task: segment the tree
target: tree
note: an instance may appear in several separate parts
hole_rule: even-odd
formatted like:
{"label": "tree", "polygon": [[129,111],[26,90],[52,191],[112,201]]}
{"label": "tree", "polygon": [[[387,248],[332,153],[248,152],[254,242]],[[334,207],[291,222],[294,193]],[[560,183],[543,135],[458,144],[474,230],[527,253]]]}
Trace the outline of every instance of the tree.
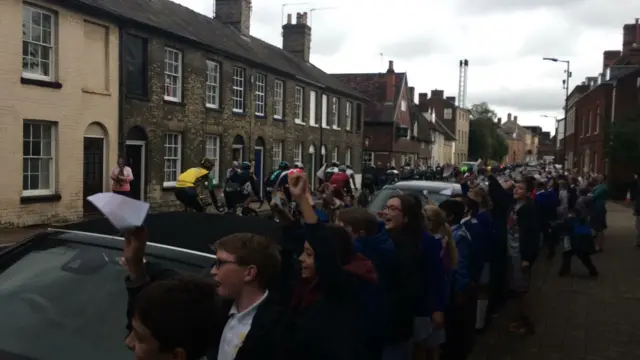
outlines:
{"label": "tree", "polygon": [[497,114],[485,101],[481,103],[472,105],[470,109],[469,138],[468,153],[470,158],[475,159],[493,160],[499,162],[508,154],[508,146],[506,140],[499,133],[499,126],[495,121]]}

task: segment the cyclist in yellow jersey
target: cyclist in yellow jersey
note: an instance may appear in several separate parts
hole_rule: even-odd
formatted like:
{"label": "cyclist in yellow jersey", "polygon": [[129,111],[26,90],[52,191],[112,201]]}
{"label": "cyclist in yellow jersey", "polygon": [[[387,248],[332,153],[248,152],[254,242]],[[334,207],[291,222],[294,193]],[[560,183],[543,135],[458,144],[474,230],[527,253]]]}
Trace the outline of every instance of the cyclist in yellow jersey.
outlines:
{"label": "cyclist in yellow jersey", "polygon": [[205,212],[204,208],[199,201],[197,187],[207,181],[209,173],[213,167],[213,163],[209,158],[204,158],[201,162],[201,166],[188,169],[181,174],[177,179],[175,193],[176,199],[186,206],[187,208],[191,208],[197,212]]}

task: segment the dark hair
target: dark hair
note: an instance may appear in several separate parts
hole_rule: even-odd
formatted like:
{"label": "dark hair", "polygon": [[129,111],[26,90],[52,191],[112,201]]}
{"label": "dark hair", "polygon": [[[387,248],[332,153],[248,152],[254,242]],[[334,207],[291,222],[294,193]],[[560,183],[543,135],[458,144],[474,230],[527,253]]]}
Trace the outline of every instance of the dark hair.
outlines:
{"label": "dark hair", "polygon": [[458,200],[448,199],[443,201],[439,204],[439,208],[444,212],[450,225],[455,225],[460,223],[464,217],[465,213],[465,204]]}
{"label": "dark hair", "polygon": [[468,197],[464,198],[464,202],[463,206],[466,205],[466,207],[470,216],[475,216],[479,213],[480,209],[480,203]]}
{"label": "dark hair", "polygon": [[202,277],[188,276],[177,276],[171,279],[154,282],[142,290],[136,299],[134,317],[147,329],[158,343],[160,352],[170,352],[179,348],[184,350],[188,360],[196,360],[205,356],[210,347],[211,341],[218,333],[221,326],[220,316],[221,312],[216,293],[216,286],[213,281]]}
{"label": "dark hair", "polygon": [[221,250],[235,256],[237,264],[241,266],[247,266],[254,265],[257,269],[256,280],[260,286],[266,289],[271,284],[278,274],[280,269],[280,255],[279,248],[276,243],[265,237],[260,235],[248,233],[236,233],[224,237],[217,242],[213,247],[214,251]]}
{"label": "dark hair", "polygon": [[401,208],[402,212],[407,220],[404,230],[416,235],[418,234],[422,235],[422,233],[425,229],[425,218],[422,207],[422,203],[411,195],[405,194],[391,196],[390,199],[396,198],[400,200]]}
{"label": "dark hair", "polygon": [[345,228],[338,226],[332,224],[327,226],[328,236],[327,240],[331,241],[334,249],[335,249],[337,258],[340,264],[344,266],[350,262],[355,257],[356,253],[353,242],[350,235]]}
{"label": "dark hair", "polygon": [[365,235],[372,236],[379,232],[379,224],[377,218],[365,208],[360,208],[353,207],[344,209],[339,212],[337,217],[339,221],[345,225],[350,227],[354,233],[364,232]]}

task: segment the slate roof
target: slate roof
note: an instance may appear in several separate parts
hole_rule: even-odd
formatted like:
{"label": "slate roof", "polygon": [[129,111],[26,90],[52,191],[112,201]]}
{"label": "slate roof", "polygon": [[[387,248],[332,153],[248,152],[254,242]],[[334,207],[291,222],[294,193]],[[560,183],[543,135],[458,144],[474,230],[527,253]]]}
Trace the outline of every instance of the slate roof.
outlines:
{"label": "slate roof", "polygon": [[455,141],[456,139],[455,135],[438,119],[436,117],[435,122],[435,123],[438,128],[445,136],[445,140],[448,141]]}
{"label": "slate roof", "polygon": [[436,125],[430,121],[421,113],[417,104],[412,104],[410,108],[412,120],[415,119],[418,123],[418,131],[417,138],[422,141],[431,142],[431,131],[440,131],[436,127]]}
{"label": "slate roof", "polygon": [[365,121],[378,122],[392,122],[394,121],[397,104],[406,77],[406,73],[395,73],[395,98],[392,106],[385,105],[386,99],[386,73],[343,73],[341,74],[330,74],[334,77],[346,85],[356,90],[370,100],[372,104],[365,106],[364,113],[364,117]]}
{"label": "slate roof", "polygon": [[254,36],[243,36],[235,29],[211,17],[206,16],[169,0],[66,0],[65,6],[93,11],[103,15],[150,27],[157,31],[181,38],[194,43],[208,51],[220,53],[247,63],[261,65],[290,75],[294,78],[298,77],[302,81],[317,83],[343,95],[348,95],[358,99],[366,99],[364,96],[310,63],[304,61],[289,53]]}
{"label": "slate roof", "polygon": [[515,139],[524,141],[525,134],[530,133],[529,130],[526,129],[512,120],[503,123],[500,129],[508,140],[510,139],[514,139],[513,134],[516,133]]}

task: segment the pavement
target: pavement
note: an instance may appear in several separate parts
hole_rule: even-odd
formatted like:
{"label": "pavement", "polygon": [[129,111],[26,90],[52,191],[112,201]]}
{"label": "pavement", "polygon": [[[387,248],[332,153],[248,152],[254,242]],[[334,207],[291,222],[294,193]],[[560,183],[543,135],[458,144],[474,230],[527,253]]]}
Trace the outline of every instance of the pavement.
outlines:
{"label": "pavement", "polygon": [[567,278],[557,277],[560,264],[560,257],[547,261],[545,252],[534,265],[531,296],[533,320],[536,325],[537,334],[525,336],[508,333],[509,322],[516,314],[515,304],[510,303],[484,334],[478,336],[475,348],[469,360],[556,360],[587,360],[640,359],[640,269],[640,249],[633,246],[635,237],[634,218],[628,206],[612,203],[608,203],[608,222],[609,228],[606,232],[604,252],[591,257],[601,273],[598,279],[588,278],[586,270],[575,257],[572,265],[574,276]]}

